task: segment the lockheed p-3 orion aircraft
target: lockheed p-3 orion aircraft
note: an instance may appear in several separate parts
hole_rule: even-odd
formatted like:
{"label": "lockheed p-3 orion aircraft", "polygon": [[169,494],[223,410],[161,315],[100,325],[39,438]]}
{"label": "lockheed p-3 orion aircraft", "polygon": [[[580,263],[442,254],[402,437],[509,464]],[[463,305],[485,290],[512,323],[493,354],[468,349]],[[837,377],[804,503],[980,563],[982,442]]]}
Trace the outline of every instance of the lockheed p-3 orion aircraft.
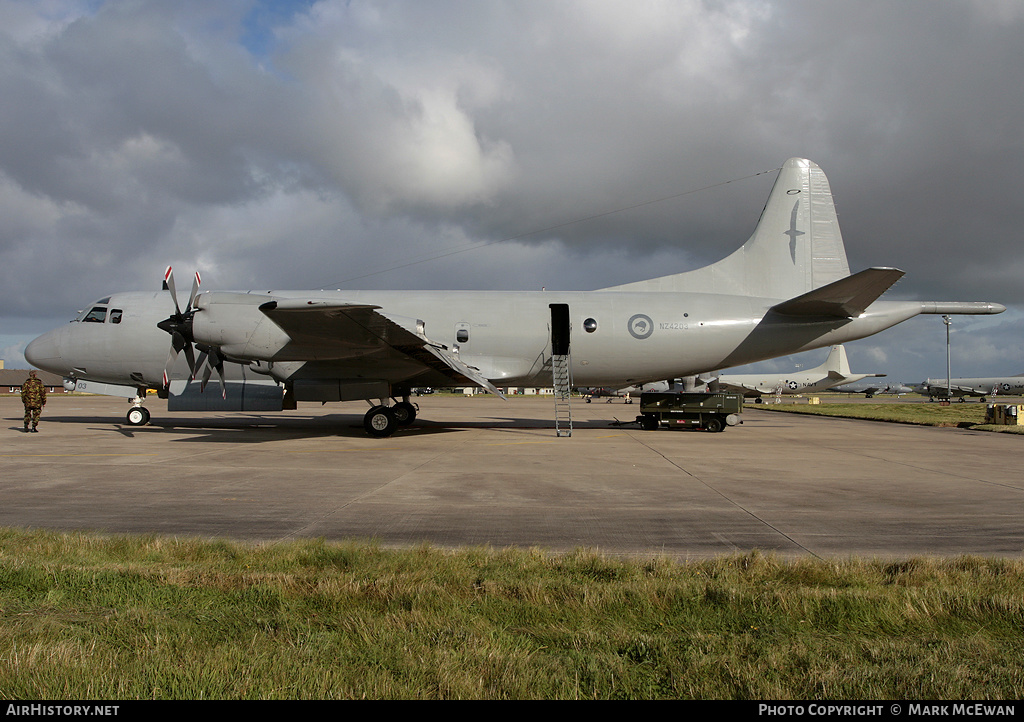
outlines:
{"label": "lockheed p-3 orion aircraft", "polygon": [[[197,273],[185,308],[180,307],[170,268],[162,291],[114,293],[90,305],[75,321],[30,342],[24,354],[32,365],[62,375],[79,390],[130,397],[129,424],[146,424],[150,415],[142,403],[149,388],[168,399],[168,410],[231,410],[264,411],[294,408],[297,401],[369,401],[363,424],[370,435],[387,436],[417,416],[409,397],[412,387],[477,386],[500,395],[499,386],[553,386],[553,369],[565,362],[572,385],[616,388],[737,366],[864,338],[920,314],[994,314],[1006,310],[998,303],[887,301],[878,300],[905,272],[878,266],[851,275],[827,177],[814,162],[793,158],[782,167],[752,236],[741,248],[720,261],[700,269],[588,292],[438,291],[200,291]],[[206,386],[216,371],[220,388]]]}

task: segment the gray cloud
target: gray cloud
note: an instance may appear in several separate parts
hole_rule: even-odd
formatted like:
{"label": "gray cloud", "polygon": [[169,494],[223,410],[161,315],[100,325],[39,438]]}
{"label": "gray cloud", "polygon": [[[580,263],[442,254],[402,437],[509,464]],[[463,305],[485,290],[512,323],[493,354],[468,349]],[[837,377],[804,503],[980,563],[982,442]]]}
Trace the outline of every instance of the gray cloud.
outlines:
{"label": "gray cloud", "polygon": [[[199,267],[208,287],[389,287],[594,288],[694,267],[727,255],[749,236],[775,176],[763,172],[794,156],[811,157],[830,175],[852,268],[896,264],[908,273],[891,294],[911,298],[999,301],[1013,307],[998,319],[957,326],[988,372],[1020,362],[1024,251],[1020,245],[1024,91],[1013,72],[1024,65],[1023,14],[1017,2],[759,2],[752,0],[629,3],[607,0],[487,2],[160,2],[141,0],[95,3],[0,3],[0,282],[6,330],[36,321],[39,332],[110,290],[155,287],[168,262],[185,274]],[[925,348],[943,332],[917,320],[850,348],[912,376],[934,366]]]}

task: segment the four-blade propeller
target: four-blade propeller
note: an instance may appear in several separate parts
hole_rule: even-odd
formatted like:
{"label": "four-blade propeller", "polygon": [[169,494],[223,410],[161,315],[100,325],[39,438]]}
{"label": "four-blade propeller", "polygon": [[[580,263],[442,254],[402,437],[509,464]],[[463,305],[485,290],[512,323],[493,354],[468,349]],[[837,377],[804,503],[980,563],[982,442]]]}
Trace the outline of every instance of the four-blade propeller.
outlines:
{"label": "four-blade propeller", "polygon": [[[179,353],[184,350],[192,379],[195,379],[199,369],[205,367],[200,389],[204,391],[214,369],[218,372],[222,393],[222,397],[226,398],[226,387],[224,375],[223,359],[215,348],[203,345],[195,345],[193,330],[193,318],[198,309],[195,304],[201,282],[200,274],[196,271],[187,306],[183,312],[178,302],[172,269],[169,265],[164,274],[163,287],[170,292],[176,311],[168,318],[158,323],[157,326],[171,335],[171,346],[163,374],[163,384],[166,389],[169,385],[169,372]],[[194,348],[199,348],[201,353],[197,363]]]}

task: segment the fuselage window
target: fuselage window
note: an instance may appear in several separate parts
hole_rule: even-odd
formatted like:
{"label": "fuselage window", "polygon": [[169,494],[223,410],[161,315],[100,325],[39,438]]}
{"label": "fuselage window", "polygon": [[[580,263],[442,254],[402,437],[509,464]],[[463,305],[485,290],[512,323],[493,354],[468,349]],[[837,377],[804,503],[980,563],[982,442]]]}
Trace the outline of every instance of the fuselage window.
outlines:
{"label": "fuselage window", "polygon": [[593,318],[588,318],[584,320],[583,325],[584,330],[588,333],[594,333],[597,329],[597,321]]}
{"label": "fuselage window", "polygon": [[110,312],[109,322],[113,324],[119,324],[122,319],[123,311],[120,309],[112,309]]}
{"label": "fuselage window", "polygon": [[464,328],[457,330],[456,338],[458,343],[464,343],[468,342],[469,338],[469,330]]}
{"label": "fuselage window", "polygon": [[82,319],[83,322],[96,323],[104,323],[105,321],[107,308],[98,306],[92,308]]}

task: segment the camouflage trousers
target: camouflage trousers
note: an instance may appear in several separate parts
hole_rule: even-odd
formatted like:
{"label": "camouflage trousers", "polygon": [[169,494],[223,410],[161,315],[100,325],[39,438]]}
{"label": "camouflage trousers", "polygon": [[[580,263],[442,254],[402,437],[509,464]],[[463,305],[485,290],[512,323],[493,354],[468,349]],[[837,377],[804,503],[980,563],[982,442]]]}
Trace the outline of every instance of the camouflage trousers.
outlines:
{"label": "camouflage trousers", "polygon": [[29,428],[30,424],[34,429],[38,424],[41,412],[41,408],[37,407],[25,407],[24,424],[25,428]]}

